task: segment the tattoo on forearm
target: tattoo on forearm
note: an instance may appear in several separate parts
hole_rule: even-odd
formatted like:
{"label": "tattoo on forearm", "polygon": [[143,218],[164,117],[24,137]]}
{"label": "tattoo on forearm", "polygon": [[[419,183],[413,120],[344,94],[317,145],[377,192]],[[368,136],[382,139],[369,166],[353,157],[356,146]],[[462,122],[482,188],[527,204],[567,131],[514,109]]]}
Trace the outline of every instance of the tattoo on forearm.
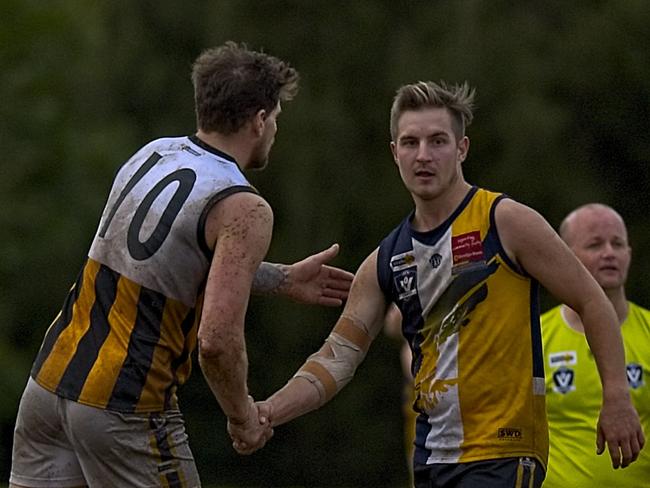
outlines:
{"label": "tattoo on forearm", "polygon": [[287,270],[285,265],[265,262],[262,262],[255,274],[252,285],[252,292],[258,294],[271,294],[278,293],[287,280]]}

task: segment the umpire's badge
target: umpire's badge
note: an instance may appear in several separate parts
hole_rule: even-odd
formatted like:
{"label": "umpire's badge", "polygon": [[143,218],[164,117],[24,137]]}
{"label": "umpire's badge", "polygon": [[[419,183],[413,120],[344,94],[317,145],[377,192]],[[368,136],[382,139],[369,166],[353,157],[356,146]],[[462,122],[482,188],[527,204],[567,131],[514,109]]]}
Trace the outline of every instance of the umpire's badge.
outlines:
{"label": "umpire's badge", "polygon": [[417,267],[412,267],[410,268],[404,269],[394,274],[394,281],[398,294],[399,299],[403,300],[417,294]]}
{"label": "umpire's badge", "polygon": [[630,388],[636,389],[644,385],[643,376],[643,369],[641,365],[632,363],[626,365],[626,369],[627,377]]}
{"label": "umpire's badge", "polygon": [[575,375],[573,370],[569,368],[563,367],[559,367],[553,374],[553,391],[564,394],[575,390]]}

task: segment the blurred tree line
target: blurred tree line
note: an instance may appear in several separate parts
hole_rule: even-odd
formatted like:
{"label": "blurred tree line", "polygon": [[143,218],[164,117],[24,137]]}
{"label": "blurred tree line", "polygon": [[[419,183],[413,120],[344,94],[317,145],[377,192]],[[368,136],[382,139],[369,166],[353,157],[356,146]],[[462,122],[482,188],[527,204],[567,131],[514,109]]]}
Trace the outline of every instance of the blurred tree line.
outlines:
{"label": "blurred tree line", "polygon": [[[285,105],[269,169],[248,175],[276,211],[275,235],[267,260],[290,263],[337,241],[343,249],[335,264],[353,270],[412,207],[390,156],[388,122],[391,99],[398,85],[419,80],[469,81],[478,91],[476,118],[468,133],[472,142],[465,170],[468,181],[506,193],[540,211],[556,227],[567,212],[584,202],[601,201],[616,207],[628,222],[634,257],[628,292],[631,299],[650,307],[650,292],[642,281],[650,272],[650,230],[648,226],[650,71],[650,8],[645,0],[588,0],[532,2],[469,0],[315,2],[255,0],[62,1],[4,0],[0,5],[0,138],[2,154],[0,188],[0,481],[8,477],[14,420],[19,398],[43,333],[56,314],[88,248],[114,172],[142,144],[155,137],[189,134],[195,130],[189,67],[201,50],[232,38],[288,60],[302,73],[301,91],[296,100]],[[180,395],[191,443],[205,483],[247,486],[398,486],[407,480],[401,437],[399,345],[379,336],[352,384],[327,406],[279,429],[266,449],[249,457],[238,457],[229,444],[223,416],[197,369]],[[339,312],[256,296],[252,302],[247,325],[251,393],[261,399],[280,388],[309,354],[319,347]],[[554,299],[544,294],[543,303],[550,307]]]}

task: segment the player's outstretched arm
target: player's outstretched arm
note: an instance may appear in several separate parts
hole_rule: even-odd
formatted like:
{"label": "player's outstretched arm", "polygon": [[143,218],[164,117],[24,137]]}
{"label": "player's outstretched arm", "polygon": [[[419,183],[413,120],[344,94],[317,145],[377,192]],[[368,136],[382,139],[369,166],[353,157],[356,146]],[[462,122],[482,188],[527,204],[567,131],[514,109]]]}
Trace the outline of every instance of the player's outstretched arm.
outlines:
{"label": "player's outstretched arm", "polygon": [[632,404],[626,379],[623,345],[616,313],[599,285],[587,270],[541,215],[529,208],[516,202],[505,200],[499,203],[495,214],[497,227],[503,244],[510,257],[536,279],[553,295],[578,313],[584,326],[586,338],[595,357],[603,388],[603,402],[597,431],[597,453],[602,453],[606,444],[610,453],[613,468],[625,467],[636,459],[644,443],[643,433],[637,413]]}
{"label": "player's outstretched arm", "polygon": [[279,294],[301,303],[335,307],[342,305],[343,301],[347,298],[354,275],[345,270],[327,265],[328,262],[335,258],[339,251],[339,244],[334,244],[328,248],[291,265],[263,262],[256,272],[252,288],[253,292],[259,294]]}
{"label": "player's outstretched arm", "polygon": [[374,251],[361,265],[354,279],[347,302],[341,316],[320,350],[310,356],[289,382],[281,389],[264,402],[258,403],[259,411],[270,420],[273,427],[283,424],[310,411],[317,409],[328,401],[351,380],[358,366],[363,360],[371,343],[382,328],[386,309],[386,302],[377,280],[376,261],[377,251]]}

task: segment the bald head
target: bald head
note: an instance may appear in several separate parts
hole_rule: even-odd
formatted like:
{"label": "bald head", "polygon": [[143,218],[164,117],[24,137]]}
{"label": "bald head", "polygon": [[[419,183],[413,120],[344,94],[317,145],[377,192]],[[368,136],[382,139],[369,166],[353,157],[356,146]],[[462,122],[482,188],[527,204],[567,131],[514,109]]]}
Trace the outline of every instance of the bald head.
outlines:
{"label": "bald head", "polygon": [[622,290],[626,280],[631,258],[631,250],[629,246],[626,226],[621,216],[613,209],[605,204],[591,203],[580,207],[570,213],[563,221],[559,229],[559,234],[605,291],[616,289]]}
{"label": "bald head", "polygon": [[580,231],[583,226],[596,222],[605,220],[610,221],[617,221],[624,232],[625,240],[627,244],[627,230],[623,218],[611,207],[604,204],[596,203],[590,203],[578,207],[567,215],[562,222],[559,228],[559,236],[571,247],[576,237],[576,231]]}

